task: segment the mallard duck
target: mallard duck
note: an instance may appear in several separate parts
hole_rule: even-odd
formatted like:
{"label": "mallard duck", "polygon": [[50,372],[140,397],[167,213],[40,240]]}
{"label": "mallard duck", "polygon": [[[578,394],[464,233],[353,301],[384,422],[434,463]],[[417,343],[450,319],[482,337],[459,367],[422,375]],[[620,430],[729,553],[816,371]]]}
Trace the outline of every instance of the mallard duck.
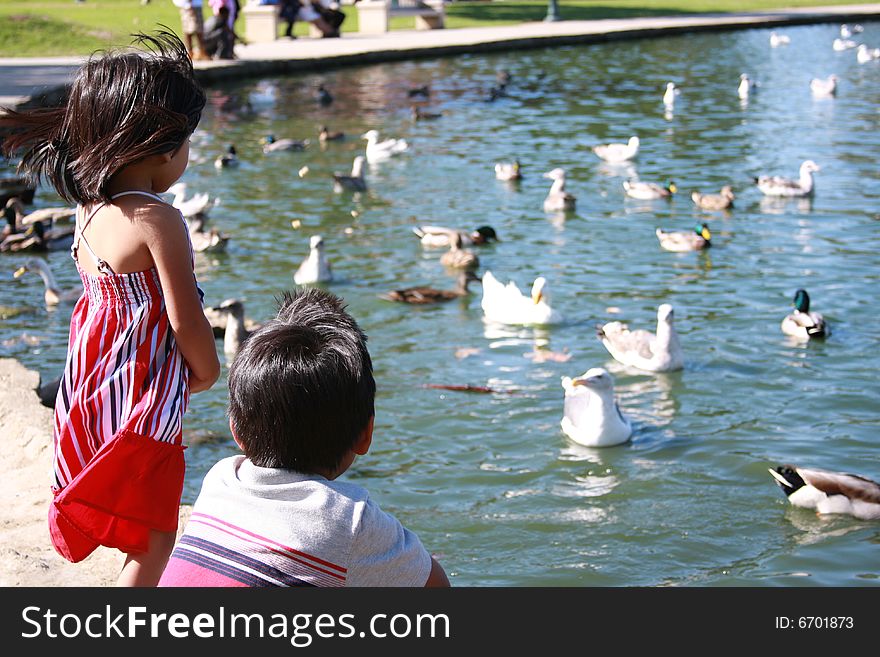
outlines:
{"label": "mallard duck", "polygon": [[670,304],[663,304],[658,307],[656,334],[642,329],[630,331],[627,326],[618,321],[607,323],[599,327],[597,333],[600,340],[614,359],[623,364],[647,371],[660,372],[682,369],[684,364],[683,354],[673,322],[674,310]]}
{"label": "mallard duck", "polygon": [[838,77],[833,74],[824,79],[813,78],[810,83],[810,88],[814,97],[831,97],[836,96]]}
{"label": "mallard duck", "polygon": [[857,59],[858,63],[863,64],[871,61],[880,59],[880,48],[868,48],[868,46],[864,44],[859,44],[857,51]]}
{"label": "mallard duck", "polygon": [[452,242],[450,246],[450,250],[443,254],[440,260],[441,264],[447,267],[461,269],[474,269],[478,267],[479,263],[479,259],[473,251],[462,248],[462,239],[460,233],[455,233],[452,237]]}
{"label": "mallard duck", "polygon": [[543,203],[544,212],[570,211],[574,210],[576,206],[576,197],[565,191],[565,170],[561,168],[556,168],[542,175],[544,177],[553,180],[550,190]]}
{"label": "mallard duck", "polygon": [[624,181],[623,184],[627,196],[637,199],[644,200],[650,200],[666,198],[670,198],[673,194],[677,192],[677,188],[674,182],[670,181],[666,186],[662,186],[656,183],[636,181]]}
{"label": "mallard duck", "polygon": [[187,184],[183,182],[178,182],[171,186],[167,191],[175,196],[171,204],[180,211],[185,218],[194,217],[201,215],[206,215],[214,206],[219,201],[215,197],[213,200],[207,192],[197,193],[192,196],[188,199],[186,198]]}
{"label": "mallard duck", "polygon": [[0,204],[4,204],[11,198],[16,197],[20,198],[23,203],[28,204],[33,202],[36,189],[36,185],[32,183],[25,177],[13,176],[0,176]]}
{"label": "mallard duck", "polygon": [[217,157],[214,162],[216,168],[231,168],[239,166],[239,162],[236,149],[234,145],[228,145],[227,152]]}
{"label": "mallard duck", "polygon": [[262,139],[263,149],[264,154],[282,151],[301,151],[307,148],[309,144],[309,140],[297,140],[290,138],[277,139],[273,134],[269,134]]}
{"label": "mallard duck", "polygon": [[481,280],[470,270],[464,270],[458,275],[456,288],[452,290],[437,289],[427,286],[420,286],[394,290],[379,297],[386,300],[405,303],[422,305],[448,301],[470,294],[469,282]]}
{"label": "mallard duck", "polygon": [[218,252],[226,250],[230,237],[215,228],[208,230],[204,230],[204,215],[198,215],[189,219],[188,224],[189,228],[190,240],[194,251],[199,253],[206,252]]}
{"label": "mallard duck", "polygon": [[4,234],[8,234],[29,226],[38,221],[42,222],[46,226],[53,227],[57,223],[68,222],[75,217],[76,207],[64,207],[44,208],[25,213],[24,205],[19,197],[13,197],[8,199],[5,205],[4,214],[9,225],[9,230],[4,230]]}
{"label": "mallard duck", "polygon": [[445,227],[428,225],[413,227],[413,232],[419,237],[423,247],[432,248],[450,247],[455,235],[460,236],[462,245],[483,245],[493,241],[499,241],[495,230],[489,226],[481,226],[471,232],[467,232]]}
{"label": "mallard duck", "polygon": [[328,106],[334,101],[333,97],[323,84],[320,84],[317,89],[317,93],[316,97],[319,104],[323,106]]}
{"label": "mallard duck", "polygon": [[790,43],[790,38],[786,35],[782,35],[778,34],[774,31],[771,31],[769,39],[771,47],[778,47],[782,45],[786,45]]}
{"label": "mallard duck", "polygon": [[228,356],[234,356],[239,350],[241,346],[252,333],[252,332],[245,327],[244,307],[241,301],[237,299],[227,299],[218,306],[205,309],[209,311],[222,314],[226,316],[226,325],[224,333],[224,353]]}
{"label": "mallard duck", "polygon": [[850,39],[839,38],[835,38],[832,43],[832,49],[838,52],[856,48],[858,44],[854,41]]}
{"label": "mallard duck", "polygon": [[360,155],[354,158],[350,175],[341,174],[337,172],[332,174],[334,181],[334,193],[341,193],[346,190],[353,191],[366,191],[367,187],[363,173],[365,157]]}
{"label": "mallard duck", "polygon": [[313,284],[320,282],[329,282],[333,280],[332,268],[328,259],[324,251],[324,243],[322,237],[318,235],[313,235],[310,239],[310,251],[309,255],[301,264],[294,275],[294,282],[299,285]]}
{"label": "mallard duck", "polygon": [[724,185],[718,194],[704,194],[697,191],[692,192],[691,197],[694,203],[701,208],[707,210],[724,210],[732,207],[735,196],[730,185]]}
{"label": "mallard duck", "polygon": [[419,121],[420,120],[429,120],[438,119],[442,117],[442,113],[436,113],[427,111],[420,108],[416,106],[412,106],[411,113],[413,120]]}
{"label": "mallard duck", "polygon": [[620,143],[611,143],[594,146],[592,149],[596,155],[607,162],[615,163],[622,162],[635,158],[639,149],[640,141],[637,136],[632,136],[626,144]]}
{"label": "mallard duck", "polygon": [[16,280],[28,272],[33,272],[38,274],[42,278],[45,287],[44,298],[46,306],[55,306],[63,302],[73,302],[79,299],[82,294],[83,289],[81,284],[78,285],[68,290],[61,290],[52,272],[47,263],[38,258],[31,257],[27,259],[22,267],[15,271],[13,275]]}
{"label": "mallard duck", "polygon": [[662,248],[671,251],[679,252],[705,249],[711,246],[711,234],[706,223],[696,225],[693,232],[666,232],[657,227],[655,232]]}
{"label": "mallard duck", "polygon": [[798,289],[793,299],[793,305],[795,310],[784,318],[781,324],[782,333],[802,339],[823,338],[830,335],[830,328],[821,314],[810,310],[810,298],[805,289]]}
{"label": "mallard duck", "polygon": [[815,510],[819,514],[846,514],[862,520],[880,520],[880,484],[862,476],[816,469],[801,468],[793,465],[783,465],[768,470],[793,506]]}
{"label": "mallard duck", "polygon": [[345,133],[340,131],[330,131],[326,125],[320,125],[318,137],[320,142],[334,141],[341,140],[345,138]]}
{"label": "mallard duck", "polygon": [[663,103],[668,107],[674,105],[675,100],[675,96],[680,93],[680,91],[673,82],[668,82],[663,96]]}
{"label": "mallard duck", "polygon": [[496,179],[506,181],[518,180],[522,178],[522,168],[518,159],[516,159],[511,163],[501,162],[495,163],[494,167]]}
{"label": "mallard duck", "polygon": [[[204,306],[203,311],[205,316],[212,328],[215,339],[220,339],[224,338],[228,321],[228,314],[217,306]],[[251,334],[263,325],[257,322],[245,316],[244,325],[247,331]],[[224,303],[230,303],[234,301],[241,304],[244,315],[244,302],[240,299],[229,299]]]}
{"label": "mallard duck", "polygon": [[32,224],[22,233],[10,235],[0,244],[0,251],[21,252],[41,252],[68,249],[72,246],[75,226],[46,229],[42,221],[37,221]]}
{"label": "mallard duck", "polygon": [[564,390],[564,408],[561,426],[564,433],[576,443],[590,447],[604,447],[617,445],[627,442],[632,434],[632,426],[630,420],[623,415],[615,399],[613,378],[604,368],[592,368],[578,378],[562,377],[561,384]]}
{"label": "mallard duck", "polygon": [[410,98],[419,96],[424,97],[430,97],[430,86],[427,84],[421,86],[409,89],[407,94]]}
{"label": "mallard duck", "polygon": [[408,144],[405,139],[389,139],[379,142],[379,132],[375,130],[370,130],[362,135],[362,138],[367,140],[366,152],[366,158],[368,162],[373,162],[385,160],[408,149]]}
{"label": "mallard duck", "polygon": [[515,282],[511,281],[505,285],[498,281],[490,271],[486,271],[482,277],[483,291],[481,305],[486,320],[503,324],[516,325],[549,325],[563,321],[561,314],[549,306],[545,292],[547,280],[542,276],[536,277],[531,290],[531,295],[527,296],[522,293]]}
{"label": "mallard duck", "polygon": [[800,167],[798,180],[793,180],[780,176],[761,176],[753,178],[760,191],[767,196],[796,197],[803,197],[812,195],[814,191],[814,182],[813,173],[820,171],[820,167],[813,160],[805,160]]}

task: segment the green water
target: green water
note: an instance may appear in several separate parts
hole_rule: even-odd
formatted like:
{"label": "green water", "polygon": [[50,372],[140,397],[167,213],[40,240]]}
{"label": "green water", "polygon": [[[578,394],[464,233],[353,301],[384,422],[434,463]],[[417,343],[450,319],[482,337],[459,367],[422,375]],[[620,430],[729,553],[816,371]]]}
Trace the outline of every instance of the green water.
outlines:
{"label": "green water", "polygon": [[[823,518],[789,506],[766,470],[781,461],[880,478],[877,456],[880,328],[875,316],[880,262],[876,247],[880,238],[880,62],[859,65],[853,51],[833,52],[836,24],[782,29],[793,41],[787,48],[770,49],[767,29],[370,66],[212,88],[185,178],[191,189],[222,197],[210,220],[232,237],[227,253],[198,258],[197,271],[208,303],[244,296],[248,316],[261,321],[272,314],[275,294],[289,288],[312,234],[322,234],[339,280],[330,285],[369,334],[378,387],[374,448],[347,473],[418,534],[459,585],[639,586],[776,585],[866,586],[879,583],[879,525],[841,517]],[[482,269],[527,288],[537,275],[546,275],[551,303],[567,317],[564,324],[541,330],[492,328],[483,323],[478,284],[472,297],[429,309],[397,305],[378,298],[386,290],[413,284],[453,287],[453,278],[410,232],[421,222],[468,228],[492,224],[502,241],[479,251]],[[62,368],[70,306],[46,313],[38,277],[11,278],[24,257],[4,254],[0,304],[26,310],[0,323],[0,351],[51,377]],[[575,376],[597,365],[613,373],[620,405],[636,424],[632,443],[599,451],[578,447],[561,434],[562,376]],[[673,303],[687,363],[683,372],[650,375],[616,365],[595,337],[595,324],[616,319],[653,330],[657,304]],[[195,396],[185,422],[188,470],[184,501],[193,502],[203,475],[216,459],[235,453],[225,421],[225,375],[212,391]],[[347,170],[364,145],[358,135],[370,128],[411,141],[410,153],[367,169],[368,192],[360,197],[333,194],[330,173]],[[765,202],[749,177],[764,173],[794,175],[808,157],[821,164],[814,201]],[[826,342],[796,344],[778,330],[798,287],[805,287],[834,330]],[[709,222],[714,245],[708,252],[676,254],[659,249],[654,227],[689,230],[698,218]],[[579,209],[564,217],[541,211],[549,181],[539,175],[557,166],[564,167]],[[643,145],[633,168],[608,168],[589,151],[589,144],[624,140],[638,134]],[[631,174],[648,181],[675,180],[681,191],[670,203],[627,200],[620,183]],[[692,189],[715,192],[726,183],[738,194],[730,214],[699,214],[688,197]],[[430,110],[446,112],[438,121],[412,122],[407,89],[431,84]],[[262,156],[258,140],[270,131],[278,137],[312,138],[308,151]],[[516,157],[523,163],[526,178],[515,188],[494,179],[493,163]],[[837,99],[813,100],[808,80],[833,73],[841,79]],[[216,171],[212,159],[232,141],[243,159],[240,169]],[[48,261],[64,287],[77,281],[67,254],[51,253]],[[483,102],[501,68],[513,74],[508,98]],[[315,137],[321,122],[348,134],[348,140],[319,148]],[[470,394],[428,388],[426,384],[478,385],[497,389],[497,394]],[[746,106],[735,92],[742,71],[761,83]],[[661,97],[667,80],[682,87],[672,115],[665,115]],[[326,109],[313,102],[313,88],[323,81],[337,99]],[[880,23],[870,23],[858,40],[880,46]],[[569,360],[535,359],[535,348],[568,356]],[[41,189],[35,206],[57,205],[57,197]]]}

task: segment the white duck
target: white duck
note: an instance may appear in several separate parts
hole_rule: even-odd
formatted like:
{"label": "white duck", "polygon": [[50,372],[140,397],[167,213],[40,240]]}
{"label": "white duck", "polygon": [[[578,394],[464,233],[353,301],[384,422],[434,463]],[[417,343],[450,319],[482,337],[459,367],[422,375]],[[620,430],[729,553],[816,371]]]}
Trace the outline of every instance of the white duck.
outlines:
{"label": "white duck", "polygon": [[367,185],[363,173],[364,165],[366,158],[360,155],[354,158],[350,175],[341,174],[337,172],[333,174],[334,184],[334,193],[341,193],[346,190],[353,191],[366,191]]}
{"label": "white duck", "polygon": [[17,279],[28,272],[35,272],[42,278],[45,287],[44,298],[46,306],[55,306],[63,302],[72,302],[76,301],[81,297],[83,290],[82,285],[80,284],[68,290],[61,291],[52,272],[46,262],[38,258],[30,257],[25,261],[24,265],[14,272],[13,276]]}
{"label": "white duck", "polygon": [[673,106],[675,101],[675,96],[680,93],[680,91],[673,82],[668,82],[663,96],[663,103],[668,107]]}
{"label": "white duck", "polygon": [[820,167],[812,160],[806,160],[801,164],[799,172],[799,180],[794,180],[779,176],[760,176],[753,179],[761,192],[767,196],[790,197],[805,197],[814,193],[814,184],[813,173],[820,171]]}
{"label": "white duck", "polygon": [[218,204],[218,199],[211,199],[207,192],[197,193],[187,199],[186,194],[188,188],[186,182],[177,182],[166,191],[174,195],[172,205],[179,210],[185,218],[207,214],[214,205]]}
{"label": "white duck", "polygon": [[620,143],[611,143],[594,146],[592,149],[596,155],[607,162],[615,163],[628,161],[636,157],[639,149],[640,141],[637,136],[632,136],[626,144]]}
{"label": "white duck", "polygon": [[862,476],[816,469],[801,468],[791,465],[783,465],[769,471],[793,506],[816,510],[817,514],[846,514],[862,520],[880,520],[880,484]]}
{"label": "white duck", "polygon": [[854,24],[851,29],[847,24],[842,24],[840,27],[840,37],[844,39],[848,39],[852,37],[855,33],[859,33],[863,32],[863,26],[858,24]]}
{"label": "white duck", "polygon": [[365,155],[368,162],[375,162],[385,160],[408,149],[408,144],[405,139],[388,139],[383,141],[379,141],[379,133],[375,130],[370,130],[362,135],[362,139],[367,139]]}
{"label": "white duck", "polygon": [[786,35],[780,35],[775,32],[771,32],[769,39],[771,47],[778,47],[782,45],[786,45],[790,43],[790,38]]}
{"label": "white duck", "polygon": [[854,41],[850,39],[846,38],[835,38],[832,45],[833,50],[838,51],[842,51],[854,48],[856,48],[858,44]]}
{"label": "white duck", "polygon": [[826,79],[813,78],[810,83],[810,89],[814,97],[831,97],[836,95],[838,78],[836,75],[832,74]]}
{"label": "white duck", "polygon": [[612,376],[603,368],[591,368],[579,378],[563,377],[561,383],[564,390],[564,409],[561,427],[564,433],[576,443],[590,447],[604,447],[617,445],[627,442],[632,434],[632,426],[630,420],[623,415],[615,399]]}
{"label": "white duck", "polygon": [[322,237],[318,235],[315,235],[310,238],[310,254],[302,263],[294,275],[294,282],[299,285],[311,284],[321,282],[329,282],[333,280],[332,268],[324,252],[324,245]]}
{"label": "white duck", "polygon": [[598,337],[614,359],[624,364],[648,371],[659,372],[682,369],[684,364],[683,354],[673,322],[674,316],[673,308],[669,303],[658,306],[656,334],[642,329],[631,331],[623,324],[617,321],[604,324],[597,330]]}
{"label": "white duck", "polygon": [[511,163],[505,162],[495,163],[494,168],[496,179],[506,181],[520,180],[522,178],[521,165],[518,159]]}
{"label": "white duck", "polygon": [[805,289],[797,289],[793,301],[794,311],[785,317],[781,324],[782,333],[804,340],[817,337],[822,338],[829,336],[831,331],[822,314],[810,310],[810,298]]}
{"label": "white duck", "polygon": [[419,237],[422,246],[428,248],[436,248],[451,247],[456,235],[460,237],[462,245],[483,245],[493,241],[499,241],[495,230],[490,226],[481,226],[472,231],[468,232],[442,226],[425,225],[412,228],[415,235]]}
{"label": "white duck", "polygon": [[876,48],[870,49],[866,44],[859,44],[857,51],[857,59],[858,63],[863,64],[871,61],[880,59],[880,48]]}
{"label": "white duck", "polygon": [[482,277],[482,296],[481,305],[486,320],[503,324],[516,325],[546,325],[562,322],[562,317],[558,312],[550,307],[545,296],[546,279],[542,277],[535,278],[530,297],[522,294],[515,282],[511,281],[506,285],[498,281],[488,269]]}
{"label": "white duck", "polygon": [[576,205],[576,197],[565,191],[565,170],[561,168],[556,168],[542,175],[554,181],[543,204],[544,212],[569,211],[574,210]]}
{"label": "white duck", "polygon": [[740,81],[738,87],[738,95],[740,99],[745,100],[749,98],[750,92],[752,87],[755,86],[746,73],[740,74]]}
{"label": "white duck", "polygon": [[678,190],[675,184],[672,180],[665,186],[653,182],[631,181],[624,181],[623,186],[627,196],[641,200],[652,200],[665,198],[669,198]]}

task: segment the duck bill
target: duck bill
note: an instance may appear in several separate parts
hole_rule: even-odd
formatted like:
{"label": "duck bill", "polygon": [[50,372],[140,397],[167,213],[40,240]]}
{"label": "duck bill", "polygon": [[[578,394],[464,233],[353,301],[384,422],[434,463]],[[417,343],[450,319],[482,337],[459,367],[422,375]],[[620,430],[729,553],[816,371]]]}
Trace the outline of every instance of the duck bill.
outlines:
{"label": "duck bill", "polygon": [[536,305],[540,303],[543,299],[544,298],[543,294],[539,291],[540,292],[532,293],[531,297],[534,304]]}
{"label": "duck bill", "polygon": [[677,187],[674,183],[670,183],[668,187],[668,191],[673,194],[677,192]]}
{"label": "duck bill", "polygon": [[709,230],[710,229],[705,228],[701,231],[701,235],[707,242],[711,240],[711,234]]}
{"label": "duck bill", "polygon": [[22,276],[26,273],[27,269],[23,266],[19,268],[13,273],[13,277],[16,279],[20,278]]}

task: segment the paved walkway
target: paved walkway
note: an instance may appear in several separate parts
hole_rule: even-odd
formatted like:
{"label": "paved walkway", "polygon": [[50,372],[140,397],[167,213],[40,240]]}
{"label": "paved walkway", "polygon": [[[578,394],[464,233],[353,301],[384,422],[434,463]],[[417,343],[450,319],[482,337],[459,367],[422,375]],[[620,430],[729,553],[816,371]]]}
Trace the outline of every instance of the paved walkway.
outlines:
{"label": "paved walkway", "polygon": [[[509,26],[418,31],[398,30],[380,35],[345,34],[339,39],[319,39],[301,38],[236,47],[237,61],[196,62],[199,80],[208,85],[222,79],[271,75],[296,71],[311,71],[347,65],[496,50],[506,50],[583,43],[710,30],[722,30],[829,22],[852,22],[880,17],[880,4],[803,8],[741,13],[581,21],[533,22]],[[59,58],[0,58],[0,106],[12,107],[29,102],[48,101],[60,97],[82,57]]]}

